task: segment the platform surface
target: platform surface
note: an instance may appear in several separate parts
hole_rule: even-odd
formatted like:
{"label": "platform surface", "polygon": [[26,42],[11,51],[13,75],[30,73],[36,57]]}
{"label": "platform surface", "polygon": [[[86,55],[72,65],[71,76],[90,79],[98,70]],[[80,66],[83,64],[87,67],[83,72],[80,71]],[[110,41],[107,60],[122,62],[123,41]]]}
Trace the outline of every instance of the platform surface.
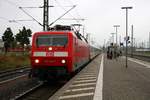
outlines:
{"label": "platform surface", "polygon": [[142,61],[129,58],[128,61],[128,66],[126,69],[125,64],[125,58],[123,57],[121,57],[116,60],[117,59],[110,60],[106,59],[106,56],[104,62],[104,66],[103,89],[103,100],[150,100],[150,64]]}
{"label": "platform surface", "polygon": [[116,59],[112,59],[112,60],[105,58],[107,57],[103,54],[97,57],[80,72],[63,87],[54,94],[49,100],[150,100],[150,63],[130,58],[128,60],[128,68],[125,67],[125,59],[124,57],[120,57]]}

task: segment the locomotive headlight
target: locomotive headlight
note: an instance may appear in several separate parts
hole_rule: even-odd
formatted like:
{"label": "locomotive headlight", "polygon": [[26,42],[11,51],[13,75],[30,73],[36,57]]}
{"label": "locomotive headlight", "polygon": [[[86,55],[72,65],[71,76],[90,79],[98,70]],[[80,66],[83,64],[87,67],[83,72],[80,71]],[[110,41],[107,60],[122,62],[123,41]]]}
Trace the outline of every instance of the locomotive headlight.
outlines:
{"label": "locomotive headlight", "polygon": [[63,59],[61,62],[62,62],[63,64],[67,62]]}
{"label": "locomotive headlight", "polygon": [[35,63],[39,63],[39,60],[37,59],[35,59]]}
{"label": "locomotive headlight", "polygon": [[52,47],[49,47],[48,50],[51,51],[52,49]]}

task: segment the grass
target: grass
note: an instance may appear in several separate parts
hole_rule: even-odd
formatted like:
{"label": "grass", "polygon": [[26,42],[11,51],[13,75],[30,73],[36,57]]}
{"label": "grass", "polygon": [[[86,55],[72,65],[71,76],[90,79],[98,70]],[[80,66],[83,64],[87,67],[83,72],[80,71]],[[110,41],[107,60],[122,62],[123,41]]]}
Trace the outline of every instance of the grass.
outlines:
{"label": "grass", "polygon": [[25,66],[29,66],[30,64],[29,54],[25,53],[21,53],[13,52],[14,53],[9,53],[5,55],[1,53],[0,56],[0,71],[10,69],[12,69]]}

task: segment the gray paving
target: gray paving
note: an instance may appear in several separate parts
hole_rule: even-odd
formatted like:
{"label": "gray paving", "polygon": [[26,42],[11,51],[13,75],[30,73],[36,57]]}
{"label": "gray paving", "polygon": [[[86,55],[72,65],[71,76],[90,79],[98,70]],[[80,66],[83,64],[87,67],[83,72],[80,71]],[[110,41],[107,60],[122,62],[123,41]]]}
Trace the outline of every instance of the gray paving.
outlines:
{"label": "gray paving", "polygon": [[125,68],[125,59],[121,58],[120,58],[117,60],[108,60],[105,56],[104,65],[104,70],[103,87],[103,100],[150,100],[150,68],[145,67],[134,62],[128,61],[128,68]]}

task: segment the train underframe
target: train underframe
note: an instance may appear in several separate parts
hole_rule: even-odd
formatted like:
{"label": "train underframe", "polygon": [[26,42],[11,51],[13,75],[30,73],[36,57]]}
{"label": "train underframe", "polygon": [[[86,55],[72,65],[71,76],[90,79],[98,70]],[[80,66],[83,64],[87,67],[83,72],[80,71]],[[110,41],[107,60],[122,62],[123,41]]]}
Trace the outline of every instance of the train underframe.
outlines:
{"label": "train underframe", "polygon": [[58,67],[60,66],[55,67],[57,66],[51,67],[53,66],[49,67],[44,68],[46,67],[44,67],[32,68],[29,74],[29,77],[37,77],[41,80],[46,80],[58,78],[61,76],[71,76],[69,75],[73,73],[69,73],[66,68],[66,66],[61,67],[63,66]]}
{"label": "train underframe", "polygon": [[35,65],[37,66],[32,66],[32,68],[29,74],[29,77],[36,77],[40,79],[41,80],[57,79],[60,77],[64,77],[68,78],[71,77],[81,70],[85,65],[86,64],[90,61],[90,56],[88,59],[80,61],[80,63],[74,64],[71,66],[71,62],[70,64],[66,64],[66,66],[49,66],[39,65],[41,66],[37,65],[39,66]]}

